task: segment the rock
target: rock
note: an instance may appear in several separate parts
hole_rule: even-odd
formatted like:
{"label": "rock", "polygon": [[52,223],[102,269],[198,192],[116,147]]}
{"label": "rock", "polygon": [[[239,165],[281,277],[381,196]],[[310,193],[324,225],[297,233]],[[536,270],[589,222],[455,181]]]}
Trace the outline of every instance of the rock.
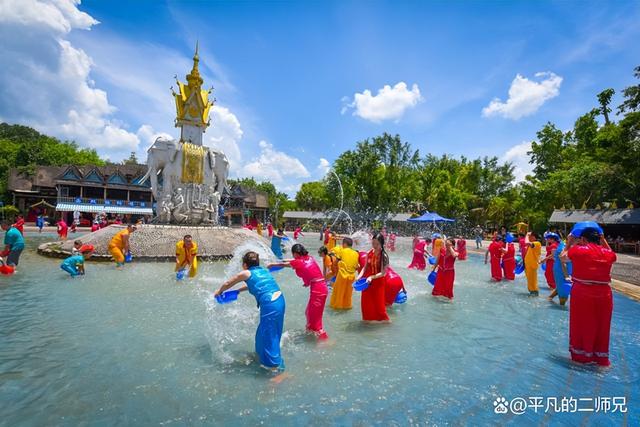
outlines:
{"label": "rock", "polygon": [[[264,238],[249,230],[237,228],[202,226],[154,225],[137,225],[137,230],[131,234],[131,252],[135,260],[144,261],[175,261],[175,244],[189,233],[198,246],[198,258],[204,260],[216,260],[231,259],[235,249],[244,243],[251,240],[259,241],[268,245],[268,241]],[[81,240],[83,244],[90,244],[94,246],[95,252],[91,259],[95,261],[108,261],[112,258],[108,251],[108,244],[114,235],[127,226],[121,225],[112,225],[98,231],[80,236],[76,239],[70,239],[65,242],[51,242],[40,245],[37,252],[42,255],[59,258],[67,257],[71,255],[74,240]]]}

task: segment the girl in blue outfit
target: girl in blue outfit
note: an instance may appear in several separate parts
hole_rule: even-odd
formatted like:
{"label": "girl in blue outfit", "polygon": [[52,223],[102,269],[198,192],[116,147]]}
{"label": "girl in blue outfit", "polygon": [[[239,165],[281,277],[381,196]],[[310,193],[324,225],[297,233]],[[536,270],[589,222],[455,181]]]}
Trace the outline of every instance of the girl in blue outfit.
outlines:
{"label": "girl in blue outfit", "polygon": [[267,269],[259,266],[259,255],[251,250],[242,257],[243,271],[226,281],[215,294],[216,297],[240,282],[244,282],[247,284],[239,288],[240,292],[248,290],[256,299],[260,312],[260,322],[256,331],[255,344],[255,350],[262,366],[273,371],[284,370],[284,362],[281,356],[280,342],[283,329],[285,310],[285,299],[278,285]]}
{"label": "girl in blue outfit", "polygon": [[70,274],[71,277],[75,277],[79,275],[84,275],[85,273],[84,264],[86,259],[90,257],[94,249],[92,245],[83,245],[78,249],[78,253],[75,254],[65,259],[60,265],[61,269]]}
{"label": "girl in blue outfit", "polygon": [[568,279],[572,274],[572,266],[571,262],[565,262],[560,259],[561,255],[564,250],[566,245],[564,241],[560,240],[559,244],[553,253],[554,262],[553,265],[553,273],[556,286],[548,298],[551,301],[557,295],[559,298],[560,305],[565,305],[571,291],[571,283]]}

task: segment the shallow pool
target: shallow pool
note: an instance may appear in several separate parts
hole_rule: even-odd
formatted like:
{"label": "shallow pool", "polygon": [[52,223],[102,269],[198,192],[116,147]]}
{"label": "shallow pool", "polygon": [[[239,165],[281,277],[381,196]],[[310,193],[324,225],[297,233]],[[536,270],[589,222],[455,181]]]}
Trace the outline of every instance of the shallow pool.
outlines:
{"label": "shallow pool", "polygon": [[[512,283],[489,283],[489,272],[478,255],[458,264],[453,304],[432,298],[424,274],[403,268],[410,262],[408,242],[399,243],[400,252],[391,253],[392,266],[403,276],[409,293],[408,303],[391,309],[391,325],[365,325],[360,321],[359,294],[354,294],[354,311],[340,312],[325,311],[325,325],[331,340],[319,343],[304,334],[304,313],[308,292],[290,270],[274,273],[286,296],[287,306],[283,352],[288,377],[277,383],[257,366],[252,351],[257,315],[255,300],[246,293],[235,303],[223,306],[214,304],[210,294],[235,267],[222,263],[203,263],[198,279],[177,283],[170,264],[131,264],[122,272],[106,264],[89,264],[86,277],[70,280],[58,266],[60,261],[39,257],[33,250],[46,236],[28,235],[29,249],[23,256],[18,275],[0,278],[0,426],[42,425],[254,425],[259,423],[287,425],[492,424],[639,425],[640,407],[640,305],[616,293],[611,342],[612,368],[604,371],[571,365],[568,352],[568,310],[546,301],[547,291],[543,290],[540,298],[528,298],[523,276]],[[554,413],[545,403],[557,397],[559,410],[561,398],[625,398],[627,412],[576,412],[589,406],[586,400],[579,401],[575,412]],[[522,415],[494,413],[496,398],[542,398],[543,406],[535,411],[529,405]],[[314,254],[320,241],[309,237],[304,239]]]}

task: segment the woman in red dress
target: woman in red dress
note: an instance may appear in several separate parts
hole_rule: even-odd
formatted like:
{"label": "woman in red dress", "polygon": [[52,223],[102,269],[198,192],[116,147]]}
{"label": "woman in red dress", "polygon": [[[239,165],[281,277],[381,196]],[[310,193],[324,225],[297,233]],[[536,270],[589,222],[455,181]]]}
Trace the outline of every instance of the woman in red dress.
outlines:
{"label": "woman in red dress", "polygon": [[390,321],[385,306],[385,277],[389,263],[389,258],[384,248],[384,238],[381,233],[377,233],[372,240],[372,248],[367,255],[366,264],[358,278],[366,277],[369,287],[362,292],[361,303],[362,316],[364,321]]}
{"label": "woman in red dress", "polygon": [[427,249],[428,242],[429,244],[431,239],[424,240],[420,239],[420,237],[416,235],[413,240],[413,258],[411,264],[406,268],[422,271],[426,268],[426,264],[425,257],[429,257],[430,255]]}
{"label": "woman in red dress", "polygon": [[458,253],[458,260],[463,261],[467,259],[467,257],[466,240],[461,236],[457,239],[456,245],[456,249]]}
{"label": "woman in red dress", "polygon": [[560,239],[559,235],[555,233],[547,233],[545,237],[546,241],[546,255],[544,259],[540,261],[540,264],[545,263],[545,278],[550,289],[555,289],[556,287],[555,278],[553,273],[554,257],[553,255],[558,246]]}
{"label": "woman in red dress", "polygon": [[506,248],[502,248],[502,266],[505,280],[515,280],[515,270],[516,266],[515,253],[515,246],[513,242],[513,238],[510,238],[511,241],[507,240]]}
{"label": "woman in red dress", "polygon": [[565,260],[573,263],[571,296],[569,315],[569,350],[573,361],[581,363],[596,363],[601,366],[610,366],[609,351],[610,330],[613,306],[612,292],[610,286],[612,265],[617,259],[616,255],[609,246],[600,228],[579,228],[579,222],[569,236]]}
{"label": "woman in red dress", "polygon": [[497,235],[489,246],[485,254],[485,259],[484,263],[487,264],[487,259],[490,254],[491,256],[491,272],[492,280],[498,282],[502,280],[502,271],[501,262],[503,245],[501,236]]}
{"label": "woman in red dress", "polygon": [[445,243],[445,247],[441,249],[438,265],[434,267],[434,271],[437,267],[437,275],[432,294],[434,296],[443,296],[452,300],[454,296],[453,293],[453,288],[455,277],[454,263],[459,254],[454,249],[456,243],[454,238],[448,238]]}

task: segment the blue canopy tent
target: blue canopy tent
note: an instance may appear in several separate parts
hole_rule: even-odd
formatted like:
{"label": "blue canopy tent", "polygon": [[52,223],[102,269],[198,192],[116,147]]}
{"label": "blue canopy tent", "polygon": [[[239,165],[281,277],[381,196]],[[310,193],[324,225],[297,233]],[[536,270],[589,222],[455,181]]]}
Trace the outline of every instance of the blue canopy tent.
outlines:
{"label": "blue canopy tent", "polygon": [[438,227],[436,223],[445,223],[454,222],[456,220],[443,217],[438,214],[434,212],[427,212],[422,215],[418,217],[414,218],[410,218],[406,221],[420,223],[431,223],[436,230],[441,231]]}
{"label": "blue canopy tent", "polygon": [[406,221],[413,222],[434,222],[432,223],[441,222],[454,222],[454,219],[445,218],[434,212],[425,212],[424,214],[418,217],[414,218],[410,218]]}

